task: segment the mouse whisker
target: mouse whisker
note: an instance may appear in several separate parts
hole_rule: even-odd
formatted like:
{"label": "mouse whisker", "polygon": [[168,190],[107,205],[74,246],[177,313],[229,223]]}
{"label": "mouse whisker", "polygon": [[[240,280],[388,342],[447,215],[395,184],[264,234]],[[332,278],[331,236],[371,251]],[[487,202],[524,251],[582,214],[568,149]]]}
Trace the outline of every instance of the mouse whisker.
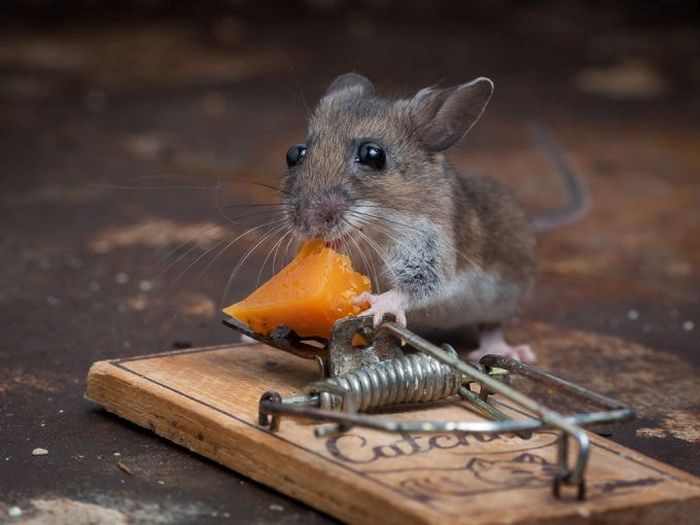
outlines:
{"label": "mouse whisker", "polygon": [[189,270],[195,266],[201,260],[205,257],[217,247],[224,243],[224,240],[219,240],[213,245],[207,249],[201,254],[197,257],[168,285],[168,290],[172,290],[179,281],[186,275]]}
{"label": "mouse whisker", "polygon": [[293,77],[299,94],[302,102],[306,111],[308,121],[312,119],[312,113],[310,107],[307,102],[306,98],[302,89],[302,87],[295,70],[293,64],[290,59],[289,64],[291,73]]}
{"label": "mouse whisker", "polygon": [[[156,279],[160,279],[174,266],[181,260],[198,247],[202,245],[202,236],[206,240],[206,234],[211,231],[222,227],[218,224],[211,224],[195,233],[191,237],[170,250],[163,256],[160,254],[170,246],[164,245],[155,251],[146,266],[156,266],[165,265],[167,261],[174,257],[176,253],[180,251],[187,246],[191,244],[192,246],[173,260],[157,275]],[[267,218],[277,218],[268,216]],[[216,240],[216,235],[212,240]]]}
{"label": "mouse whisker", "polygon": [[209,270],[222,253],[228,249],[232,244],[228,244],[223,248],[214,256],[200,273],[194,281],[190,289],[194,289],[198,283],[204,276]]}
{"label": "mouse whisker", "polygon": [[347,201],[351,204],[360,203],[356,206],[359,208],[371,208],[375,209],[386,210],[395,212],[400,213],[401,211],[400,209],[395,207],[378,204],[372,201],[368,201],[372,203],[369,203],[364,199],[355,199]]}
{"label": "mouse whisker", "polygon": [[346,237],[352,242],[355,247],[356,253],[358,253],[361,259],[365,269],[365,273],[369,274],[370,278],[373,283],[373,288],[378,294],[379,290],[379,283],[375,267],[368,259],[364,252],[364,251],[351,234]]}
{"label": "mouse whisker", "polygon": [[[345,219],[343,219],[355,230],[360,239],[364,241],[377,255],[383,263],[387,271],[391,273],[393,278],[395,275],[390,264],[388,255],[375,241],[365,234],[359,226]],[[361,219],[356,219],[361,225],[362,223]]]}
{"label": "mouse whisker", "polygon": [[[224,207],[222,207],[221,203],[220,194],[218,188],[217,189],[214,193],[215,202],[218,213],[222,218],[228,222],[232,222],[232,221],[224,212]],[[279,208],[275,207],[275,211]],[[288,208],[282,208],[286,210]]]}
{"label": "mouse whisker", "polygon": [[[145,265],[147,267],[157,267],[163,265],[175,255],[179,251],[191,243],[196,246],[198,242],[202,240],[202,237],[207,238],[207,233],[221,227],[217,224],[208,224],[203,228],[199,229],[197,232],[190,236],[184,241],[177,244],[173,249],[172,244],[167,242],[154,251]],[[148,223],[137,230],[152,226],[152,223]],[[163,255],[163,252],[167,250],[169,251]]]}
{"label": "mouse whisker", "polygon": [[277,242],[273,246],[272,250],[271,269],[271,275],[275,275],[276,262],[279,251],[284,242],[292,233],[292,229],[289,225],[282,233],[279,238]]}
{"label": "mouse whisker", "polygon": [[[228,245],[226,245],[206,264],[204,268],[197,276],[189,287],[188,289],[192,290],[196,289],[197,285],[204,276],[209,270],[220,254],[226,249],[227,249]],[[207,251],[205,254],[212,251],[215,248],[213,247]],[[226,241],[221,241],[221,243],[217,243],[217,247],[219,245]]]}
{"label": "mouse whisker", "polygon": [[[296,235],[292,234],[288,239],[286,243],[284,251],[281,258],[281,264],[283,268],[288,262],[290,258],[290,248],[296,243],[298,239],[297,239]],[[293,249],[291,255],[293,255],[294,251]]]}
{"label": "mouse whisker", "polygon": [[[172,290],[184,277],[192,269],[202,260],[225,242],[224,240],[219,240],[192,261],[172,282],[168,287],[168,290]],[[221,254],[229,248],[238,240],[260,227],[254,227],[245,232],[226,244],[223,248],[219,250],[195,279],[189,288],[193,289],[208,271]],[[272,230],[280,230],[287,227],[284,223],[280,226],[274,226],[269,230],[267,230],[266,234],[256,246],[256,247],[272,236]],[[280,221],[272,221],[272,224],[278,224]]]}
{"label": "mouse whisker", "polygon": [[[379,221],[387,220],[385,217],[377,217],[373,215],[360,212],[353,210],[348,213],[358,213],[370,217],[375,217],[377,221],[365,221],[362,223],[368,227],[374,227],[380,229],[383,234],[390,238],[399,245],[403,247],[408,247],[390,234],[394,231]],[[477,266],[480,264],[474,258],[469,256],[455,247],[447,247],[445,248],[471,265]],[[405,226],[412,229],[407,223]],[[389,222],[397,222],[389,220]]]}
{"label": "mouse whisker", "polygon": [[284,220],[280,226],[277,220],[277,225],[272,227],[263,234],[262,238],[249,249],[247,251],[234,268],[229,277],[226,285],[224,289],[220,305],[220,307],[224,307],[224,302],[228,294],[229,289],[238,272],[247,260],[257,249],[259,247],[270,238],[282,232],[286,228],[288,228],[288,224]]}
{"label": "mouse whisker", "polygon": [[[392,235],[393,231],[384,225],[375,221],[369,222],[358,219],[359,223],[369,228],[374,228],[382,234],[386,236],[399,246],[405,249],[410,249],[410,247],[403,242]],[[476,261],[455,248],[448,248],[457,255],[461,257],[470,264],[475,266],[479,265]]]}
{"label": "mouse whisker", "polygon": [[[220,206],[220,209],[225,209],[225,210],[241,208],[258,208],[262,207],[269,208],[292,208],[288,204],[280,202],[278,203],[253,203],[230,205],[226,205]],[[213,211],[219,208],[210,208],[203,211]]]}
{"label": "mouse whisker", "polygon": [[[281,239],[279,246],[275,249],[275,253],[273,254],[272,267],[272,273],[274,276],[277,272],[277,261],[279,253],[282,247],[283,242],[285,238],[288,239],[287,246],[291,240],[292,241],[294,236],[291,226]],[[282,263],[284,267],[284,259],[282,259]]]}
{"label": "mouse whisker", "polygon": [[255,226],[238,235],[229,241],[222,241],[226,242],[225,246],[211,259],[202,272],[197,278],[195,282],[198,282],[206,273],[223,253],[233,246],[237,242],[253,232],[265,227],[275,225],[280,223],[280,220],[274,220],[269,222]]}
{"label": "mouse whisker", "polygon": [[[204,227],[185,240],[181,242],[174,247],[172,242],[154,243],[161,245],[155,249],[143,264],[144,267],[148,268],[161,265],[177,252],[185,246],[199,238],[204,234],[219,227],[219,224],[204,223]],[[140,225],[130,230],[133,235],[141,236],[149,230],[153,229],[157,222],[165,222],[170,223],[175,219],[189,219],[217,211],[216,207],[193,210],[184,213],[172,214],[157,220],[147,220]],[[268,212],[281,211],[276,209],[274,210],[263,210],[256,213],[233,217],[234,220],[249,218],[258,214],[262,215]],[[189,224],[185,224],[186,229],[194,225]],[[172,223],[173,228],[178,226]],[[224,210],[229,206],[224,206]],[[259,206],[255,204],[252,206]],[[163,256],[162,254],[168,252]]]}
{"label": "mouse whisker", "polygon": [[[173,268],[181,261],[200,246],[198,239],[191,239],[177,247],[171,252],[166,257],[163,261],[163,265],[167,259],[175,255],[176,252],[190,244],[192,245],[178,256],[171,261],[156,275],[155,280],[159,281]],[[205,230],[208,231],[217,227],[217,224],[210,227]]]}
{"label": "mouse whisker", "polygon": [[[355,238],[349,232],[342,241],[347,252],[350,257],[355,253],[359,255],[363,266],[365,275],[369,276],[372,289],[377,293],[379,293],[380,287],[380,283],[376,269],[373,263],[373,257],[370,253],[369,257],[365,252],[365,251]],[[350,241],[353,245],[354,249],[348,245]]]}
{"label": "mouse whisker", "polygon": [[[410,247],[390,234],[398,233],[378,220],[368,220],[361,217],[356,217],[356,220],[361,224],[369,228],[374,228],[377,232],[391,239],[398,246],[408,249]],[[402,225],[402,229],[399,233],[406,232],[410,233],[415,229],[407,226]]]}
{"label": "mouse whisker", "polygon": [[[260,280],[269,259],[273,253],[275,253],[285,238],[291,231],[291,226],[285,225],[286,230],[279,238],[271,248],[270,248],[261,265],[256,278],[255,286],[256,290],[259,286]],[[274,259],[273,261],[273,275],[274,273]]]}
{"label": "mouse whisker", "polygon": [[392,279],[396,279],[396,275],[389,261],[389,256],[381,246],[363,232],[360,232],[360,237],[365,243],[371,249],[376,253],[384,265],[385,272],[390,275]]}
{"label": "mouse whisker", "polygon": [[218,188],[214,186],[188,185],[171,186],[153,185],[148,186],[144,185],[131,185],[105,184],[94,183],[85,185],[88,187],[100,189],[121,190],[168,190],[172,189],[181,190],[191,190],[214,191]]}
{"label": "mouse whisker", "polygon": [[401,209],[396,207],[384,205],[377,203],[373,201],[368,201],[362,198],[356,198],[354,199],[348,199],[347,203],[357,205],[357,208],[371,208],[375,209],[384,210],[397,213],[402,213]]}
{"label": "mouse whisker", "polygon": [[385,216],[380,216],[357,210],[350,210],[349,213],[350,213],[370,218],[375,219],[378,221],[384,221],[391,222],[400,226],[407,228],[413,229],[413,227],[407,223],[392,219]]}
{"label": "mouse whisker", "polygon": [[239,181],[234,181],[243,184],[249,184],[258,186],[276,191],[284,195],[291,196],[291,193],[288,192],[277,186],[270,184],[260,182],[258,181],[243,180]]}
{"label": "mouse whisker", "polygon": [[265,210],[257,211],[252,213],[230,217],[227,215],[221,213],[221,209],[219,215],[221,216],[223,215],[228,223],[238,225],[242,224],[243,220],[261,216],[276,217],[281,217],[285,216],[289,212],[286,210],[275,209],[273,210]]}
{"label": "mouse whisker", "polygon": [[[167,266],[164,270],[160,272],[156,279],[160,279],[181,260],[198,247],[197,241],[188,241],[194,244],[185,252]],[[262,225],[252,227],[236,237],[231,241],[227,243],[226,248],[232,246],[239,240],[259,229],[269,225],[275,224],[280,222],[280,220],[274,220]],[[226,241],[221,240],[217,245]],[[211,251],[211,248],[206,251]],[[212,226],[213,229],[216,226]]]}
{"label": "mouse whisker", "polygon": [[[207,207],[176,214],[170,216],[177,219],[181,219],[190,218],[203,215],[221,210],[231,210],[241,208],[272,208],[268,211],[276,211],[280,209],[290,209],[289,205],[281,203],[248,203],[250,204],[231,205]],[[235,220],[248,217],[245,215],[243,216],[232,217]],[[266,209],[264,210],[259,210],[259,213],[263,213],[269,210]]]}
{"label": "mouse whisker", "polygon": [[[222,189],[231,189],[241,184],[249,184],[258,186],[278,192],[285,195],[290,195],[289,193],[274,185],[255,181],[241,180],[239,181],[230,181],[226,184],[217,183],[216,185],[204,185],[195,183],[179,185],[160,185],[154,184],[148,185],[130,184],[113,184],[91,183],[84,184],[87,187],[100,189],[119,190],[183,190],[218,191]],[[132,178],[132,180],[149,179],[171,179],[175,178],[184,179],[188,177],[165,175],[161,176],[148,176]]]}

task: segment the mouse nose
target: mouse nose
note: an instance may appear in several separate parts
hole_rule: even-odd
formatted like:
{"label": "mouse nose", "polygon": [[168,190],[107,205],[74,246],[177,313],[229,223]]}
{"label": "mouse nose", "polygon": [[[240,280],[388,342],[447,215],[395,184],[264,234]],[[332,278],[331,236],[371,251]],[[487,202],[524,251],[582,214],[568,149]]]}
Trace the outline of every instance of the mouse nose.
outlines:
{"label": "mouse nose", "polygon": [[320,219],[326,222],[336,220],[345,208],[346,198],[337,192],[328,192],[321,197],[316,204],[315,208]]}
{"label": "mouse nose", "polygon": [[323,193],[313,200],[310,204],[307,227],[312,235],[328,238],[339,232],[347,205],[347,196],[342,192],[334,189]]}

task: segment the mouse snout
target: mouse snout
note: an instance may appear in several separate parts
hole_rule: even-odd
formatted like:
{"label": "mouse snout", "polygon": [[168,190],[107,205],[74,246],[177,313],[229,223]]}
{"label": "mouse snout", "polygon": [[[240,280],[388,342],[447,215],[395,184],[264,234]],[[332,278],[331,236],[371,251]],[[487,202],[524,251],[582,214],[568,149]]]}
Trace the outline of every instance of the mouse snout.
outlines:
{"label": "mouse snout", "polygon": [[335,240],[343,232],[344,217],[348,204],[348,198],[343,192],[336,190],[330,190],[312,198],[304,199],[302,205],[303,215],[302,226],[303,234],[308,237],[322,238],[328,240]]}

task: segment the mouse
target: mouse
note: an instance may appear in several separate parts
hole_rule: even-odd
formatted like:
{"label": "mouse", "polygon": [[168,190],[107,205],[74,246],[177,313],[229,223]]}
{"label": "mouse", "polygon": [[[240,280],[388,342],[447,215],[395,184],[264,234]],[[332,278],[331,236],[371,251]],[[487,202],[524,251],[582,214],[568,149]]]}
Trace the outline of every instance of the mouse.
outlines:
{"label": "mouse", "polygon": [[[369,269],[375,285],[373,293],[363,293],[353,300],[366,309],[359,315],[371,316],[376,327],[386,316],[416,331],[476,326],[479,346],[467,356],[473,362],[488,354],[498,354],[533,364],[537,358],[529,344],[509,344],[504,338],[503,325],[518,314],[523,302],[533,289],[536,273],[536,232],[574,219],[585,206],[581,184],[568,168],[564,170],[569,189],[577,189],[577,195],[563,212],[537,220],[531,219],[509,189],[491,177],[457,173],[444,153],[462,139],[481,117],[493,94],[494,83],[484,76],[452,87],[427,87],[407,98],[390,99],[376,95],[372,82],[358,73],[347,73],[336,78],[328,87],[309,118],[307,138],[288,148],[280,189],[285,211],[284,218],[297,240],[322,239],[329,246],[360,258]],[[555,155],[554,164],[565,161]],[[539,138],[546,143],[544,131]]]}

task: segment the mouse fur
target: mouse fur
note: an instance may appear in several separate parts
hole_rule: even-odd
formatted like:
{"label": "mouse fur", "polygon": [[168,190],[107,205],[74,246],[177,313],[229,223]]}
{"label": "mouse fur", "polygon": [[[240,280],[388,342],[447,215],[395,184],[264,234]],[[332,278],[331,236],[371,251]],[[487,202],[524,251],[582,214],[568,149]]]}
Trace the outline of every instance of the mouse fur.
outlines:
{"label": "mouse fur", "polygon": [[[392,100],[376,96],[370,80],[353,73],[338,77],[329,87],[310,118],[302,160],[288,170],[280,184],[288,223],[299,240],[320,238],[334,246],[343,246],[349,254],[371,260],[378,286],[377,294],[363,294],[356,301],[371,305],[364,315],[372,315],[377,324],[387,313],[416,330],[454,327],[471,324],[479,326],[490,348],[480,348],[481,352],[500,353],[529,361],[535,360],[529,348],[507,346],[500,333],[500,325],[515,315],[534,283],[536,267],[536,237],[525,212],[505,186],[488,177],[459,175],[442,153],[461,139],[479,119],[491,97],[494,83],[483,77],[461,85],[445,88],[425,88],[411,98]],[[358,147],[369,142],[383,150],[386,160],[382,169],[374,169],[358,162]]]}

